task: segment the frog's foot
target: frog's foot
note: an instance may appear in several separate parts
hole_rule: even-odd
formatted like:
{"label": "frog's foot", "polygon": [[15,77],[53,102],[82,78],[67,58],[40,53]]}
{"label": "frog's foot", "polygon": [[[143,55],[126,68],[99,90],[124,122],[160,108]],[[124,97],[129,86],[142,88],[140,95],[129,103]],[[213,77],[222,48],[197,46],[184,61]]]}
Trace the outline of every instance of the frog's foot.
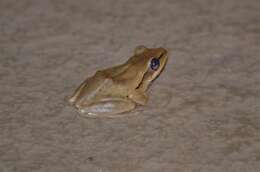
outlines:
{"label": "frog's foot", "polygon": [[95,103],[90,103],[86,105],[76,105],[77,108],[79,113],[83,116],[88,117],[118,117],[126,115],[121,113],[130,111],[135,108],[135,104],[132,100],[125,98],[112,98],[114,99],[108,98],[104,98]]}

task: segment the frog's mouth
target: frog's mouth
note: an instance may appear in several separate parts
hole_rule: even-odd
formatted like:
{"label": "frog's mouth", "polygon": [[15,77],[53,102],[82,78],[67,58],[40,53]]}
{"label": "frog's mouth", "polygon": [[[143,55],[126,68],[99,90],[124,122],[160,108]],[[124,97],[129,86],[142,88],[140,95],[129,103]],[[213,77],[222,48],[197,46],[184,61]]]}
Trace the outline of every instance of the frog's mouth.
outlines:
{"label": "frog's mouth", "polygon": [[156,70],[152,70],[150,66],[150,64],[149,64],[146,72],[145,72],[141,81],[137,87],[136,89],[143,88],[141,89],[146,90],[148,86],[149,86],[151,82],[155,80],[160,74],[163,70],[164,69],[168,59],[166,50],[165,49],[163,53],[161,53],[161,55],[156,59],[159,59],[160,63],[160,65],[158,69]]}

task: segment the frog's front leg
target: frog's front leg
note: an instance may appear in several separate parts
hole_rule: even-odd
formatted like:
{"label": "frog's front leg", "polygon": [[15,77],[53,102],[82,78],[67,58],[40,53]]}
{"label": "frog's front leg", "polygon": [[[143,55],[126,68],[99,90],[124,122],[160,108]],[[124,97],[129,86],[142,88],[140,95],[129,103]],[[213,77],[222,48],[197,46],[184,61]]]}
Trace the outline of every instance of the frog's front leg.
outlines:
{"label": "frog's front leg", "polygon": [[131,111],[129,110],[131,110],[135,108],[135,103],[131,100],[127,98],[116,97],[114,98],[102,98],[92,103],[85,104],[78,106],[77,107],[80,114],[87,117],[119,117],[124,115],[120,113]]}

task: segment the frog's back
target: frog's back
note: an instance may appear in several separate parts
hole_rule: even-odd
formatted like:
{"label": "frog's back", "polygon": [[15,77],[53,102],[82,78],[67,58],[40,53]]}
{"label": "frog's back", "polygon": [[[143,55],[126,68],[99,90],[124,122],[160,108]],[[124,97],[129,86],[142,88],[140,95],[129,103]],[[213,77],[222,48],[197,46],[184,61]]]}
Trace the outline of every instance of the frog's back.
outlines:
{"label": "frog's back", "polygon": [[[99,96],[104,96],[104,97],[113,95],[114,96],[118,96],[118,97],[122,96],[126,96],[127,94],[127,88],[124,86],[123,81],[118,80],[118,75],[115,75],[115,72],[111,72],[107,69],[103,71],[98,71],[94,76],[98,78],[104,82],[100,82],[99,88],[97,92],[99,93]],[[118,73],[120,69],[118,69],[117,71]]]}

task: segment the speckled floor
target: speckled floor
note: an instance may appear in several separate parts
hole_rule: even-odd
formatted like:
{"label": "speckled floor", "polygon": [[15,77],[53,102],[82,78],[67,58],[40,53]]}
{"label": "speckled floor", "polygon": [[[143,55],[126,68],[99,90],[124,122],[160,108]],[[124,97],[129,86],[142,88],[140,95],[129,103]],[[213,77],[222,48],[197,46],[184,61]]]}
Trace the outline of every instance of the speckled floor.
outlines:
{"label": "speckled floor", "polygon": [[[48,0],[41,1],[27,0],[0,0],[0,172],[7,172],[84,172],[231,172],[260,172],[260,5],[258,0],[173,0],[163,1],[151,0],[147,1],[133,0],[98,0],[94,1]],[[105,119],[107,118],[94,119],[82,118],[63,100],[88,76],[92,75],[96,70],[124,62],[132,55],[135,47],[141,44],[151,47],[161,46],[168,49],[170,53],[166,69],[149,90],[150,101],[146,107],[139,107],[124,118]]]}

